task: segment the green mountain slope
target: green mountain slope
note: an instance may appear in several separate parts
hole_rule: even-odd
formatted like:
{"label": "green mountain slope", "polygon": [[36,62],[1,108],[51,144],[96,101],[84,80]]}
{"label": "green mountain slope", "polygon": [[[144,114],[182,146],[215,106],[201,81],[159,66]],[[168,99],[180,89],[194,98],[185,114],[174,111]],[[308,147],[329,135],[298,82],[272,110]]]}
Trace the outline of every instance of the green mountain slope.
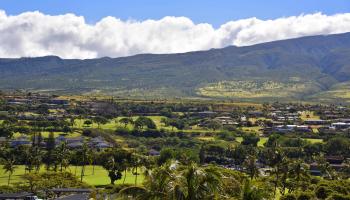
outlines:
{"label": "green mountain slope", "polygon": [[84,60],[69,60],[51,56],[36,58],[0,59],[0,89],[25,89],[45,91],[59,91],[64,93],[77,92],[81,93],[98,92],[122,96],[151,97],[183,97],[181,96],[262,100],[307,100],[323,94],[336,85],[350,80],[350,33],[334,35],[307,37],[267,43],[244,47],[230,47],[205,51],[176,54],[155,55],[149,54],[120,58],[104,58]]}

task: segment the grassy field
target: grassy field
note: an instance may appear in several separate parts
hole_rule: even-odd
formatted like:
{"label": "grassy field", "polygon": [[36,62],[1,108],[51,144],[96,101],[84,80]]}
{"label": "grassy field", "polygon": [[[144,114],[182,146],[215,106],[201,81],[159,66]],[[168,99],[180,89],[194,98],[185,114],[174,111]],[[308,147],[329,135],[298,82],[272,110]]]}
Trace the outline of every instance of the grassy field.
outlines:
{"label": "grassy field", "polygon": [[[86,166],[85,171],[85,175],[83,179],[83,181],[91,185],[97,186],[98,185],[106,185],[110,183],[110,180],[108,176],[107,171],[100,166],[95,166],[95,172],[96,173],[92,174],[93,170],[93,166]],[[23,181],[21,177],[24,175],[24,167],[22,164],[21,166],[17,166],[17,168],[15,172],[11,178],[11,183],[19,182]],[[7,185],[8,176],[7,172],[6,174],[0,165],[0,185]],[[80,166],[74,167],[76,166],[70,166],[67,170],[67,171],[77,175],[78,178],[80,178],[81,167]],[[125,183],[132,184],[136,183],[135,182],[135,176],[129,171],[128,170],[126,177]],[[143,180],[143,175],[139,175],[137,178],[137,184],[141,184]],[[122,179],[117,181],[116,184],[121,184],[123,181],[124,177],[122,177]],[[40,172],[45,172],[45,171],[44,167],[41,167]]]}
{"label": "grassy field", "polygon": [[[77,131],[70,133],[68,133],[66,137],[68,138],[72,138],[81,136],[81,132]],[[42,132],[41,133],[43,138],[48,138],[50,133],[51,132],[44,131]],[[16,138],[20,137],[21,135],[22,137],[22,134],[18,132],[17,132],[15,133],[14,133],[13,137]],[[54,136],[54,137],[58,137],[61,134],[65,134],[62,132],[53,132]]]}
{"label": "grassy field", "polygon": [[304,139],[309,142],[314,144],[315,143],[324,143],[323,139],[319,139],[309,138]]}
{"label": "grassy field", "polygon": [[242,130],[246,132],[256,133],[257,134],[261,134],[262,133],[261,129],[263,128],[259,126],[255,126],[253,127],[242,127]]}
{"label": "grassy field", "polygon": [[[260,137],[260,139],[258,143],[259,148],[260,147],[263,147],[266,142],[267,142],[268,138],[266,137]],[[243,141],[243,137],[236,137],[236,141],[240,143]]]}
{"label": "grassy field", "polygon": [[[114,130],[119,127],[124,127],[124,124],[120,123],[119,120],[124,117],[119,117],[111,120],[109,120],[109,122],[105,124],[101,124],[100,128],[103,129],[110,130]],[[161,119],[166,117],[158,116],[146,116],[149,118],[153,120],[159,129],[160,128],[171,129],[171,127],[165,127],[164,124],[161,123]],[[73,127],[76,128],[83,128],[84,126],[84,122],[88,119],[76,119]],[[98,124],[94,122],[88,127],[93,128],[98,128]],[[126,127],[130,129],[133,128],[130,124]],[[135,120],[139,117],[136,117],[138,116],[132,117],[134,121]]]}
{"label": "grassy field", "polygon": [[[163,116],[146,116],[149,118],[153,120],[157,127],[157,129],[163,129],[171,131],[179,131],[176,127],[166,126],[162,123],[161,122],[162,118],[167,118]],[[120,123],[119,120],[124,117],[119,117],[111,120],[107,123],[100,126],[101,129],[110,130],[115,130],[119,127],[124,127],[124,124]],[[215,131],[207,129],[202,127],[196,126],[192,126],[191,129],[185,130],[181,130],[184,132],[217,132],[220,130]],[[83,128],[84,122],[88,119],[76,119],[75,121],[74,128]],[[89,126],[87,127],[91,128],[98,128],[98,124],[94,122]],[[130,124],[128,124],[126,128],[131,129],[134,127]],[[139,117],[136,116],[132,117],[134,121],[135,120]]]}
{"label": "grassy field", "polygon": [[319,120],[320,118],[321,117],[317,115],[312,111],[305,111],[301,112],[301,117],[300,115],[301,120],[305,121],[306,120]]}

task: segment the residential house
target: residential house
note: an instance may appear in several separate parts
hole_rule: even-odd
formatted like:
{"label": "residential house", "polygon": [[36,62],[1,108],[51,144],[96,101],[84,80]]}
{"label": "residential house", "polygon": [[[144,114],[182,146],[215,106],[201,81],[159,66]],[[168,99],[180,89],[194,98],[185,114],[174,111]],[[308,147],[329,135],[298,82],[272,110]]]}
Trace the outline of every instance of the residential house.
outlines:
{"label": "residential house", "polygon": [[112,146],[111,144],[106,141],[103,137],[99,136],[91,139],[90,138],[89,145],[90,147],[98,149],[102,149],[111,148]]}
{"label": "residential house", "polygon": [[230,125],[232,126],[236,126],[240,124],[236,122],[230,117],[228,116],[222,116],[220,117],[216,117],[214,120],[218,121],[220,123],[224,126]]}
{"label": "residential house", "polygon": [[18,138],[10,141],[10,146],[12,147],[16,147],[24,145],[30,145],[33,143],[25,136],[21,136]]}
{"label": "residential house", "polygon": [[[346,159],[342,156],[325,156],[325,159],[333,169],[337,171],[341,171],[345,166],[344,162]],[[322,176],[323,175],[320,168],[318,163],[315,162],[310,164],[310,171],[311,175],[320,176]]]}

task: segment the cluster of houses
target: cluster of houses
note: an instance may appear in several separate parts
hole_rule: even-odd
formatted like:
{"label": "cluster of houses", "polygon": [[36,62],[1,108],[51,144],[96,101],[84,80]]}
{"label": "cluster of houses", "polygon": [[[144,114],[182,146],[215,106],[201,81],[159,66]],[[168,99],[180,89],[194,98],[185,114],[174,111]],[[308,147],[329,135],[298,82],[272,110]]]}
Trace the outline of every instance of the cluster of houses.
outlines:
{"label": "cluster of houses", "polygon": [[[260,126],[264,135],[269,135],[273,133],[287,134],[292,133],[308,133],[312,134],[316,129],[318,133],[332,134],[342,132],[350,133],[350,109],[347,107],[331,105],[309,105],[283,104],[275,103],[259,109],[255,108],[251,108],[238,112],[231,110],[223,110],[214,109],[205,111],[196,109],[190,111],[191,115],[203,119],[212,119],[224,126],[240,127],[251,126]],[[63,120],[73,116],[67,114],[67,108],[74,102],[53,96],[38,94],[32,94],[28,95],[11,95],[5,96],[6,102],[10,105],[24,105],[35,110],[40,106],[44,105],[48,108],[57,110],[56,112],[44,115],[45,119],[50,121]],[[55,145],[65,143],[69,149],[78,149],[87,144],[90,148],[101,149],[111,148],[112,144],[108,142],[102,137],[89,138],[83,137],[77,137],[73,138],[62,135],[55,138]],[[98,116],[101,113],[114,112],[115,108],[107,101],[88,100],[88,101],[79,102],[79,107],[90,111],[90,114]],[[24,112],[9,113],[9,111],[0,111],[0,117],[12,115],[19,120],[37,120],[43,117],[43,115]],[[16,147],[22,145],[32,145],[33,139],[26,136],[10,139],[0,137],[0,143],[7,143],[12,147]],[[326,159],[334,169],[341,169],[347,158],[339,157],[327,157]],[[316,175],[320,173],[320,170],[316,163],[311,163],[310,168],[311,172]],[[148,154],[155,156],[159,155],[159,151],[151,149]],[[317,117],[305,115],[306,111],[317,115]],[[39,144],[46,147],[45,139]],[[159,115],[159,113],[146,113],[146,115]],[[137,113],[143,116],[144,113]]]}
{"label": "cluster of houses", "polygon": [[[262,131],[265,136],[275,133],[285,134],[292,133],[306,133],[306,134],[315,132],[329,134],[343,132],[350,133],[350,108],[341,106],[299,105],[277,104],[272,104],[271,106],[262,110],[249,110],[238,113],[227,111],[224,112],[215,110],[209,111],[193,112],[192,115],[205,119],[211,119],[221,124],[223,127],[228,126],[240,127],[251,126],[260,126]],[[200,126],[205,126],[205,121],[198,124]],[[312,112],[314,116],[309,116]],[[255,120],[249,120],[253,118]]]}
{"label": "cluster of houses", "polygon": [[50,107],[51,108],[66,106],[69,106],[70,104],[69,100],[61,99],[57,98],[54,96],[40,94],[34,93],[35,94],[25,95],[27,96],[19,95],[9,95],[4,97],[9,105],[42,105],[44,104]]}
{"label": "cluster of houses", "polygon": [[[349,160],[350,158],[346,158],[343,156],[325,156],[325,160],[331,168],[338,172],[342,171],[346,166],[346,162],[349,162],[350,160]],[[321,166],[316,162],[314,162],[310,164],[310,174],[312,175],[319,176],[323,176]]]}
{"label": "cluster of houses", "polygon": [[[97,150],[100,150],[109,148],[113,147],[113,145],[105,140],[104,138],[100,136],[93,138],[88,139],[84,137],[73,137],[75,138],[66,137],[62,134],[55,138],[55,145],[57,146],[63,143],[65,143],[68,149],[77,149],[82,148],[84,144],[88,144],[89,148],[93,148]],[[0,137],[0,143],[3,144],[7,143],[11,147],[15,148],[22,145],[31,146],[33,143],[33,139],[28,137],[28,136],[23,135],[19,137],[12,139],[8,139],[4,137]],[[43,147],[46,147],[46,140],[42,140],[39,145]]]}
{"label": "cluster of houses", "polygon": [[[10,111],[12,112],[0,110],[0,117],[4,116],[17,118],[19,120],[36,120],[44,118],[51,121],[56,120],[64,119],[66,116],[66,110],[71,104],[69,100],[64,99],[60,99],[54,96],[39,94],[34,93],[29,95],[9,95],[1,97],[7,102],[7,105],[26,106],[26,111],[17,110],[16,112]],[[48,109],[56,110],[57,112],[53,114],[47,114],[44,116],[38,114],[34,114],[40,107],[44,107]]]}
{"label": "cluster of houses", "polygon": [[[218,122],[224,126],[247,126],[249,118],[264,119],[262,120],[257,120],[254,125],[261,126],[264,133],[266,135],[273,133],[285,133],[298,132],[309,133],[315,130],[322,133],[332,133],[342,131],[349,131],[350,127],[350,118],[347,118],[350,112],[348,107],[338,106],[310,105],[306,106],[304,105],[282,104],[275,103],[270,105],[267,109],[261,110],[262,109],[257,110],[251,109],[241,113],[240,116],[232,116],[232,112],[223,112],[218,110],[204,111],[193,111],[193,115],[194,115],[200,118],[211,118]],[[45,105],[52,109],[56,109],[58,112],[45,115],[45,119],[53,121],[67,118],[67,114],[65,110],[72,102],[52,96],[34,93],[29,95],[9,95],[5,97],[8,104],[23,105],[33,106],[34,108],[39,105]],[[101,112],[106,112],[112,110],[109,103],[105,101],[95,101],[92,100],[81,102],[79,106],[97,114]],[[42,116],[29,113],[22,113],[18,112],[15,117],[20,120],[36,120],[43,117]],[[301,119],[301,113],[305,111],[318,112],[321,119]],[[7,111],[0,111],[0,116],[4,115],[8,115]]]}

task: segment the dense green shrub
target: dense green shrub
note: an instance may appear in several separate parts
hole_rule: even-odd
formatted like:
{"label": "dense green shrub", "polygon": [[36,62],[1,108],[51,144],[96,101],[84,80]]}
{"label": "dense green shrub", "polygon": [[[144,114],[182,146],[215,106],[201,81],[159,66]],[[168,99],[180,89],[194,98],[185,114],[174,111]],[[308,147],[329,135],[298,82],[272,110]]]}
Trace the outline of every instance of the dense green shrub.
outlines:
{"label": "dense green shrub", "polygon": [[300,192],[298,195],[297,200],[311,200],[315,199],[315,196],[313,192]]}
{"label": "dense green shrub", "polygon": [[293,194],[287,194],[283,196],[282,195],[281,200],[297,200],[297,197]]}

